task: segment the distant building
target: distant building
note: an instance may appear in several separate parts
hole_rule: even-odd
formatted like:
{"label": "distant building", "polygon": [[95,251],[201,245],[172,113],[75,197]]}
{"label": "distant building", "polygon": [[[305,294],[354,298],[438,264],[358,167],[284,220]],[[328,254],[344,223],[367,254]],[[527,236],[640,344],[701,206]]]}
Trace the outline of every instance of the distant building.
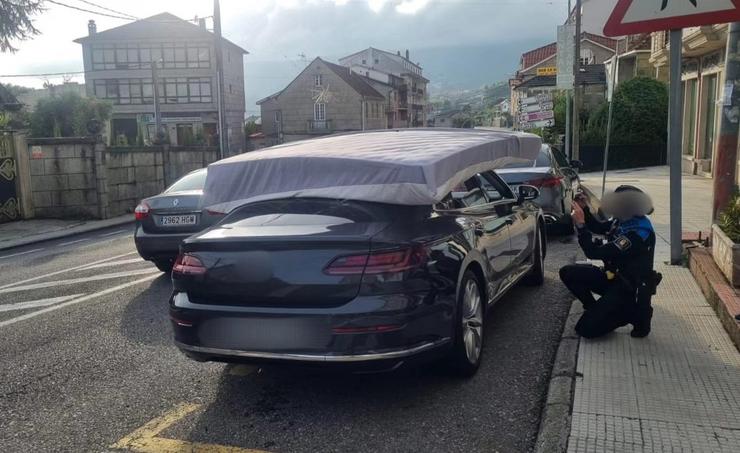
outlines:
{"label": "distant building", "polygon": [[[113,102],[113,112],[110,128],[111,142],[125,141],[131,144],[141,141],[150,142],[155,138],[154,97],[152,61],[161,61],[157,76],[162,118],[170,143],[183,145],[206,142],[212,144],[218,144],[218,96],[214,35],[206,30],[204,21],[196,25],[168,13],[163,13],[98,33],[93,20],[88,23],[88,36],[74,40],[82,46],[87,94]],[[230,41],[222,39],[224,84],[225,128],[231,155],[243,151],[245,146],[244,127],[245,108],[243,58],[248,52]]]}
{"label": "distant building", "polygon": [[[682,82],[683,86],[683,168],[686,173],[711,177],[713,172],[713,162],[716,158],[724,92],[725,61],[728,30],[728,24],[686,28],[683,32]],[[649,60],[652,64],[655,78],[667,82],[669,73],[669,32],[657,32],[652,34],[652,51]]]}
{"label": "distant building", "polygon": [[[511,109],[516,127],[519,119],[515,113],[519,111],[519,100],[525,98],[539,94],[554,92],[558,90],[556,86],[557,78],[556,72],[557,60],[557,43],[551,43],[522,54],[518,71],[509,82],[511,93]],[[584,72],[577,78],[576,83],[583,91],[586,105],[590,102],[597,103],[603,100],[606,94],[606,81],[604,63],[615,55],[618,41],[613,39],[585,32],[581,36],[581,62]]]}
{"label": "distant building", "polygon": [[282,90],[257,102],[260,107],[262,122],[262,130],[269,145],[339,132],[366,130],[387,128],[386,106],[388,102],[385,95],[372,86],[372,81],[351,71],[349,67],[334,64],[317,57],[292,81]]}
{"label": "distant building", "polygon": [[467,125],[463,124],[464,119],[469,117],[459,109],[454,109],[452,110],[437,112],[433,114],[429,121],[429,127],[444,128],[465,127],[463,126],[472,127],[472,123]]}
{"label": "distant building", "polygon": [[[371,79],[374,87],[383,92],[387,99],[387,107],[388,127],[392,128],[405,127],[423,127],[427,122],[427,113],[428,97],[427,86],[430,81],[423,76],[423,69],[419,64],[411,61],[409,51],[393,53],[370,47],[361,51],[339,59],[340,64],[349,68],[355,73]],[[385,86],[380,88],[376,83],[380,83]]]}

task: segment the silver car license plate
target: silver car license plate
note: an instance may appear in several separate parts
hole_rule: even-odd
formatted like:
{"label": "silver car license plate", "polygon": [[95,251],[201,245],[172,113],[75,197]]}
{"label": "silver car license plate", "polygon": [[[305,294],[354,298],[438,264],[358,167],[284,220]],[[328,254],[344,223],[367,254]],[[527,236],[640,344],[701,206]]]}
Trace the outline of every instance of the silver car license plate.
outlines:
{"label": "silver car license plate", "polygon": [[176,226],[195,225],[197,222],[196,215],[193,214],[189,215],[177,215],[161,216],[161,226]]}

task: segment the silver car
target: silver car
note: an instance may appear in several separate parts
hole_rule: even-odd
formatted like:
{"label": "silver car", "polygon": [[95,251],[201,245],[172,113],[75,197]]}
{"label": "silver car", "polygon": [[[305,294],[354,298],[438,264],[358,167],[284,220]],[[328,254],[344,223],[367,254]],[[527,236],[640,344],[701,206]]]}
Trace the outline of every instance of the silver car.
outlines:
{"label": "silver car", "polygon": [[207,169],[199,169],[184,176],[169,187],[161,194],[142,200],[135,210],[136,225],[134,238],[137,250],[141,257],[152,262],[163,272],[170,272],[178,254],[180,245],[184,239],[216,223],[223,218],[223,214],[203,210],[201,204],[203,189],[207,174]]}
{"label": "silver car", "polygon": [[578,171],[582,166],[581,162],[576,160],[568,161],[562,152],[547,145],[543,145],[538,158],[532,163],[512,163],[495,172],[515,190],[518,185],[530,185],[539,188],[539,197],[533,201],[543,209],[546,222],[555,229],[565,232],[573,232],[573,226],[570,214],[574,197],[579,190],[580,182]]}

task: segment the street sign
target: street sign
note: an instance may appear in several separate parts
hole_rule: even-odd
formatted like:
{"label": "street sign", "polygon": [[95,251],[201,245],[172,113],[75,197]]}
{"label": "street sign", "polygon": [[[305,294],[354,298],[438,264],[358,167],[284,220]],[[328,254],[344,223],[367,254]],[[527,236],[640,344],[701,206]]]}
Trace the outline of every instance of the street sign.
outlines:
{"label": "street sign", "polygon": [[550,102],[546,102],[539,104],[535,104],[523,105],[521,108],[521,113],[527,113],[540,111],[547,110],[553,110],[554,106],[553,102],[551,100]]}
{"label": "street sign", "polygon": [[520,100],[520,105],[538,104],[542,103],[551,102],[553,101],[552,95],[548,94],[538,94],[540,95],[528,97]]}
{"label": "street sign", "polygon": [[740,0],[619,0],[609,18],[604,28],[604,36],[620,36],[705,25],[740,21]]}
{"label": "street sign", "polygon": [[534,122],[546,120],[554,118],[554,113],[551,109],[547,111],[542,111],[531,113],[525,113],[521,114],[520,119],[521,122]]}
{"label": "street sign", "polygon": [[537,128],[551,127],[554,126],[554,120],[550,119],[551,120],[546,120],[534,122],[526,123],[522,123],[521,128],[521,129],[526,130]]}
{"label": "street sign", "polygon": [[558,67],[540,67],[542,68],[537,68],[536,72],[537,76],[548,76],[557,75],[558,71]]}
{"label": "street sign", "polygon": [[574,85],[574,53],[575,31],[575,24],[567,24],[558,27],[557,36],[557,88],[567,90],[573,89]]}

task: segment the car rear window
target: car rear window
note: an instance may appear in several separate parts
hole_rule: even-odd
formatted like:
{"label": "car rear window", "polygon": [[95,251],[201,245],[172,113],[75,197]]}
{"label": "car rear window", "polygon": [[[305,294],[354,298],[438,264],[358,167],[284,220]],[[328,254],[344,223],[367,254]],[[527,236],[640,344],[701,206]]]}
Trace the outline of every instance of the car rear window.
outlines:
{"label": "car rear window", "polygon": [[522,168],[545,167],[551,167],[551,158],[549,152],[545,150],[541,150],[534,164],[530,162],[514,162],[505,165],[501,167],[505,169],[516,168]]}
{"label": "car rear window", "polygon": [[183,177],[171,185],[170,187],[166,189],[165,193],[199,190],[203,190],[207,174],[207,170],[198,170]]}

